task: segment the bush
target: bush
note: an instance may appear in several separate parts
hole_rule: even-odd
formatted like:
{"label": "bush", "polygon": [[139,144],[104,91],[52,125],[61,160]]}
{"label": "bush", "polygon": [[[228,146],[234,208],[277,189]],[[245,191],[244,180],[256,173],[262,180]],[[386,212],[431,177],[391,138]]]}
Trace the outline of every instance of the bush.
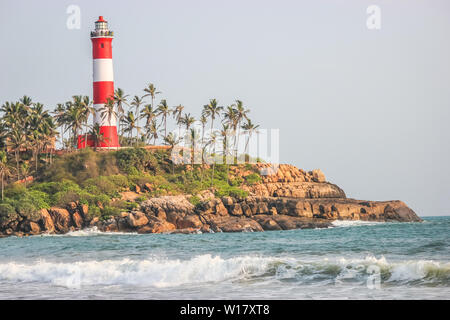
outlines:
{"label": "bush", "polygon": [[261,182],[261,178],[260,175],[256,174],[257,173],[253,173],[245,177],[245,180],[247,184],[252,185]]}
{"label": "bush", "polygon": [[9,204],[5,203],[0,203],[0,224],[7,224],[17,219],[18,217],[17,213],[14,207]]}
{"label": "bush", "polygon": [[109,178],[104,176],[100,176],[100,177],[89,179],[84,182],[83,185],[87,190],[94,190],[98,189],[99,194],[106,194],[110,196],[114,196],[117,195],[118,189],[119,189]]}
{"label": "bush", "polygon": [[33,203],[29,201],[21,201],[16,203],[16,210],[18,214],[22,217],[33,221],[37,220],[41,217],[40,216],[37,209]]}
{"label": "bush", "polygon": [[107,176],[106,178],[117,187],[121,189],[122,190],[128,189],[129,187],[129,181],[127,177],[123,175],[110,175],[112,176]]}
{"label": "bush", "polygon": [[107,206],[103,208],[105,209],[101,209],[101,218],[105,220],[106,220],[112,217],[117,216],[121,213],[121,210],[119,208],[108,206]]}
{"label": "bush", "polygon": [[158,166],[158,161],[150,152],[145,149],[141,148],[129,148],[120,150],[115,153],[119,170],[125,173],[128,172],[129,168],[135,167],[138,171],[142,171],[149,170],[155,172]]}

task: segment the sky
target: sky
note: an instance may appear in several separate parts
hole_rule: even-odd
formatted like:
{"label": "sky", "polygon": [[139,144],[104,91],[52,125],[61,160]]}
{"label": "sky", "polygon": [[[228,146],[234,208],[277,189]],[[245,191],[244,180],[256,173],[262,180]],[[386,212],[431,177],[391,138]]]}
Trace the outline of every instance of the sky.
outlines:
{"label": "sky", "polygon": [[[250,118],[262,128],[279,129],[280,141],[280,162],[293,164],[306,170],[321,168],[328,180],[340,186],[350,198],[369,200],[402,200],[421,216],[450,215],[450,128],[450,2],[446,0],[364,0],[256,1],[252,0],[204,1],[85,1],[43,0],[39,1],[1,0],[0,5],[0,104],[17,99],[25,94],[53,109],[57,103],[67,101],[74,94],[92,95],[92,54],[89,33],[99,15],[103,15],[114,32],[113,49],[115,87],[122,87],[130,95],[142,95],[142,89],[150,82],[155,84],[171,106],[183,104],[188,112],[199,115],[202,107],[212,97],[225,106],[240,98],[251,111]],[[67,8],[73,4],[80,8],[80,29],[69,29]],[[373,14],[366,11],[371,4],[380,8],[380,29],[369,29],[366,22]]]}

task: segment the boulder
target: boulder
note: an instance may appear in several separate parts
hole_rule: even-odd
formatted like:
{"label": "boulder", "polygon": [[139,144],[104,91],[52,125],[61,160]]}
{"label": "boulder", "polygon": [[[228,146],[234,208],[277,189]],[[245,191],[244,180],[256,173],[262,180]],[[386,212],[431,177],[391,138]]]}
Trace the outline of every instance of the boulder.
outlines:
{"label": "boulder", "polygon": [[78,212],[74,212],[72,215],[73,226],[78,229],[81,229],[83,227],[84,221],[80,213]]}
{"label": "boulder", "polygon": [[143,212],[135,212],[130,214],[126,217],[126,218],[129,225],[134,228],[138,228],[143,226],[147,224],[149,221],[148,219]]}
{"label": "boulder", "polygon": [[192,228],[197,229],[201,228],[203,225],[203,224],[200,220],[200,218],[196,215],[187,215],[182,218],[177,220],[177,221],[176,225],[178,229]]}
{"label": "boulder", "polygon": [[66,209],[64,209],[56,207],[51,207],[48,211],[53,219],[54,225],[56,230],[61,233],[65,233],[69,232],[70,228],[72,225],[71,217],[69,211]]}
{"label": "boulder", "polygon": [[52,218],[47,209],[41,209],[39,212],[41,217],[39,221],[42,231],[50,233],[54,233],[55,231],[55,226]]}
{"label": "boulder", "polygon": [[150,233],[161,233],[168,232],[172,231],[176,229],[175,225],[166,221],[165,221],[159,220],[161,221],[153,221],[149,224],[137,229],[137,232],[141,234]]}

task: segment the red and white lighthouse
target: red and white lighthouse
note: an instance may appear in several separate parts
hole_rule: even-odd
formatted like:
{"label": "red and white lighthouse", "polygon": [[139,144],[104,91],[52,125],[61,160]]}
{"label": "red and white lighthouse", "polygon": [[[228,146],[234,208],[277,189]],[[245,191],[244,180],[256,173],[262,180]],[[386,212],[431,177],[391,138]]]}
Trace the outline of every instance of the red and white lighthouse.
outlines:
{"label": "red and white lighthouse", "polygon": [[[108,29],[108,24],[101,15],[95,23],[95,30],[91,32],[91,38],[93,49],[93,102],[95,111],[94,120],[94,124],[99,124],[100,132],[103,136],[103,141],[99,143],[98,147],[103,148],[114,148],[119,147],[117,128],[117,117],[112,114],[107,114],[102,110],[108,99],[113,99],[114,95],[113,63],[112,60],[112,46],[113,32]],[[92,146],[93,142],[89,137],[87,142],[88,146]]]}

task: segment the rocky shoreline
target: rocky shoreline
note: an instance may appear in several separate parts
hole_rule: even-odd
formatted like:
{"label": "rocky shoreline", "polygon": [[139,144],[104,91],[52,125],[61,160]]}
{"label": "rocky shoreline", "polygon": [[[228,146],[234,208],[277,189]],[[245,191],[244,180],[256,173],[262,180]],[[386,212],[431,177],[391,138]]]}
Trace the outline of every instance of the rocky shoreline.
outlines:
{"label": "rocky shoreline", "polygon": [[[36,235],[44,233],[56,233],[61,234],[89,227],[97,227],[100,231],[111,232],[164,233],[233,232],[282,230],[312,228],[325,228],[331,226],[334,220],[347,220],[417,222],[422,221],[406,204],[400,201],[366,201],[347,198],[343,190],[337,186],[326,181],[323,173],[319,170],[307,172],[290,165],[280,165],[279,170],[263,177],[261,183],[244,187],[250,194],[244,200],[230,197],[215,197],[212,190],[206,190],[195,196],[196,200],[194,206],[191,195],[166,196],[154,198],[141,202],[138,208],[104,220],[89,217],[89,207],[72,201],[64,208],[53,207],[48,209],[41,209],[35,220],[23,219],[3,222],[0,226],[0,236],[17,236]],[[259,170],[271,170],[268,165],[258,164]],[[233,174],[245,176],[246,173],[241,171]],[[138,189],[145,190],[147,186]],[[123,196],[130,196],[129,192]]]}

